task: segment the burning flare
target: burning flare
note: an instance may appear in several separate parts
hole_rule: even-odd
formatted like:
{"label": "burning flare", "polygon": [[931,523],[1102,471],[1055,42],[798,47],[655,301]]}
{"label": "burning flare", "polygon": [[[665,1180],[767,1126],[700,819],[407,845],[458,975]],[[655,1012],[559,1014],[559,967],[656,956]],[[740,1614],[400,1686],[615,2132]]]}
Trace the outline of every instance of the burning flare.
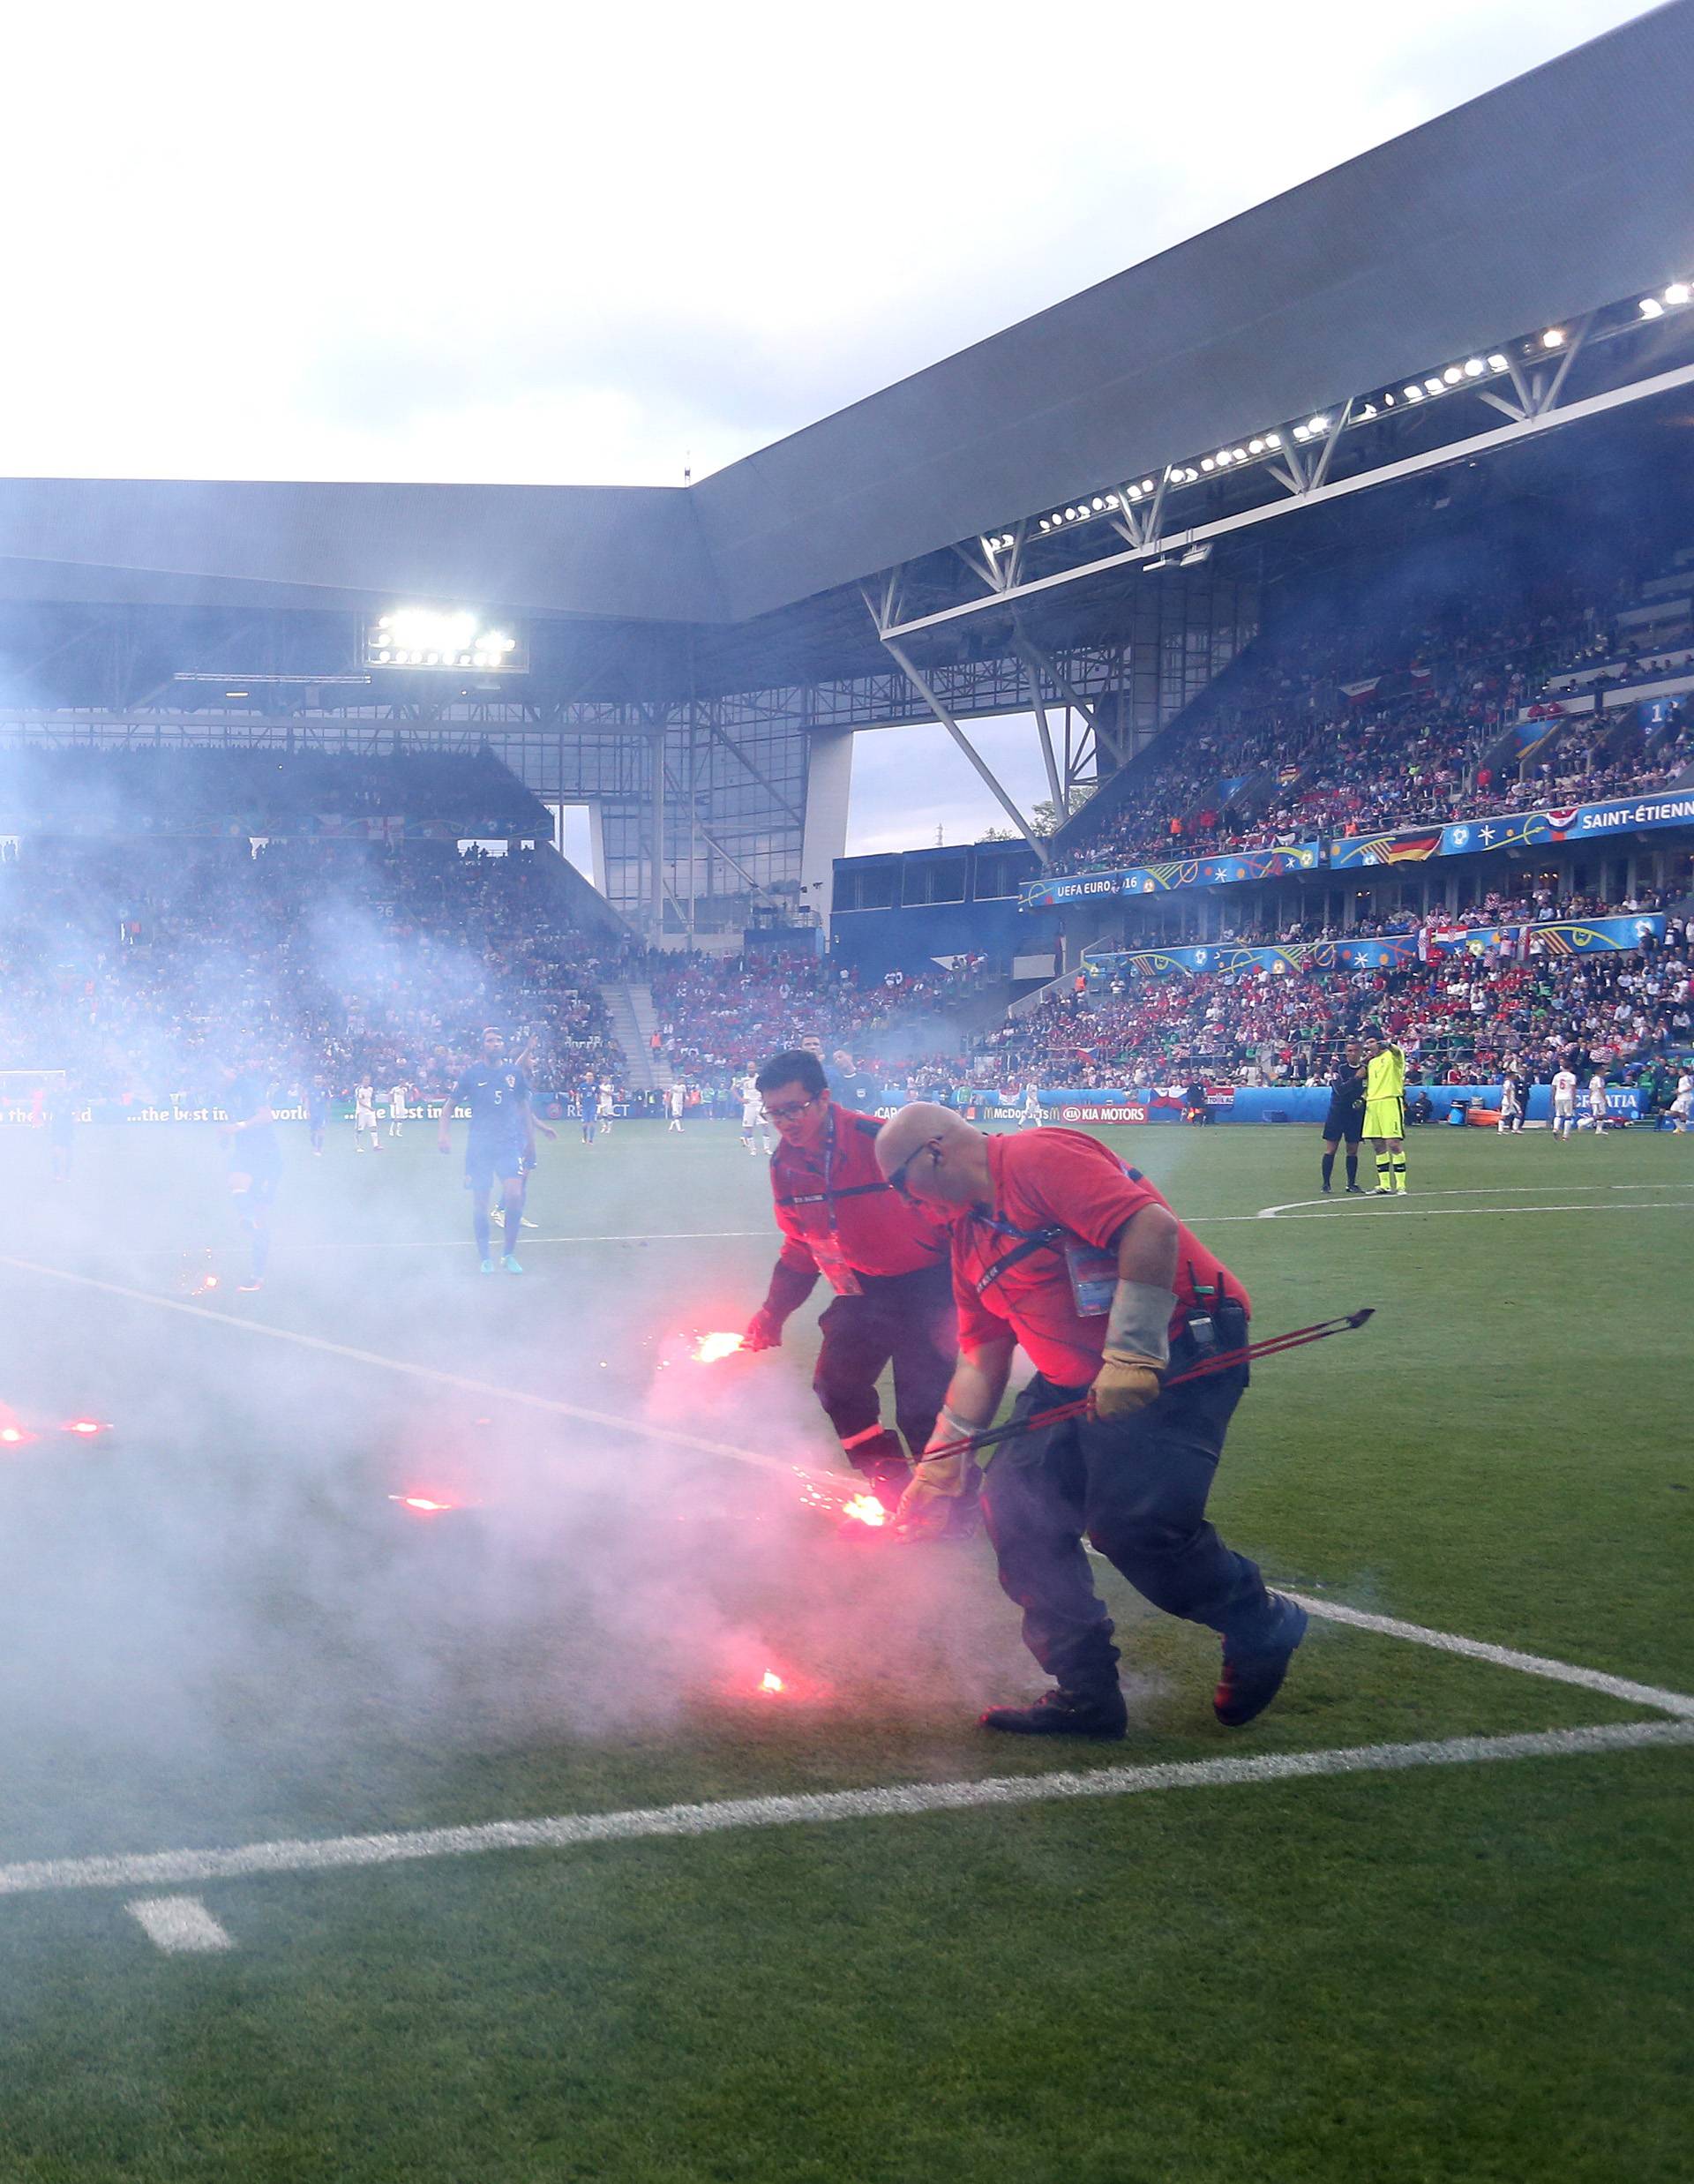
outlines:
{"label": "burning flare", "polygon": [[419,1513],[436,1513],[452,1511],[458,1505],[419,1495],[390,1494],[387,1498],[400,1505]]}
{"label": "burning flare", "polygon": [[694,1361],[704,1363],[718,1362],[741,1350],[745,1340],[743,1334],[726,1332],[714,1332],[701,1336],[692,1353]]}
{"label": "burning flare", "polygon": [[853,1497],[844,1503],[842,1512],[844,1518],[873,1528],[884,1527],[889,1520],[889,1512],[882,1502],[874,1495],[867,1493]]}
{"label": "burning flare", "polygon": [[761,1677],[759,1688],[761,1692],[768,1694],[782,1694],[786,1691],[785,1681],[773,1670],[768,1669]]}

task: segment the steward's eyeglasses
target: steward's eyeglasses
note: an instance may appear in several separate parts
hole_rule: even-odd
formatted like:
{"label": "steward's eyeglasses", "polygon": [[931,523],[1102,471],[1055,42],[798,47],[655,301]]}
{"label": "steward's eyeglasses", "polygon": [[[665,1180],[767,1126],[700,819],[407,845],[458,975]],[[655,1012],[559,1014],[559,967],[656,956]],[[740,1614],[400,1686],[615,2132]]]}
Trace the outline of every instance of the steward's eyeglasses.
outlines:
{"label": "steward's eyeglasses", "polygon": [[795,1119],[815,1103],[821,1095],[814,1094],[803,1100],[784,1102],[774,1107],[761,1103],[761,1111],[766,1119],[777,1123]]}
{"label": "steward's eyeglasses", "polygon": [[906,1175],[913,1162],[922,1154],[927,1152],[931,1157],[933,1167],[939,1164],[941,1154],[941,1140],[935,1140],[919,1145],[890,1172],[886,1179],[890,1187],[910,1203],[918,1204],[917,1197],[907,1185]]}

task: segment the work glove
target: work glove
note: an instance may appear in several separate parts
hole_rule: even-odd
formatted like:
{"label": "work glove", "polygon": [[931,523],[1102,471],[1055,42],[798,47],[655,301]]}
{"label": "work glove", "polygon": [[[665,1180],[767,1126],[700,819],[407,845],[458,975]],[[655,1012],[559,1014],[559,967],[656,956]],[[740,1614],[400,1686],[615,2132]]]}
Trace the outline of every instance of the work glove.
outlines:
{"label": "work glove", "polygon": [[1108,1349],[1103,1355],[1101,1366],[1091,1387],[1091,1409],[1092,1416],[1102,1421],[1121,1420],[1134,1415],[1155,1402],[1163,1390],[1160,1367],[1154,1360]]}
{"label": "work glove", "polygon": [[1169,1360],[1168,1323],[1175,1310],[1175,1299],[1169,1288],[1129,1279],[1119,1279],[1111,1307],[1102,1362],[1091,1390],[1091,1412],[1096,1418],[1106,1421],[1128,1419],[1157,1400],[1162,1387],[1161,1375]]}
{"label": "work glove", "polygon": [[909,1540],[939,1537],[949,1530],[956,1520],[961,1498],[975,1490],[977,1468],[975,1451],[956,1449],[944,1453],[949,1445],[969,1436],[973,1429],[942,1410],[923,1454],[918,1460],[896,1514],[896,1533]]}
{"label": "work glove", "polygon": [[761,1308],[748,1324],[743,1338],[743,1348],[749,1353],[762,1351],[779,1347],[782,1341],[783,1322],[768,1310]]}

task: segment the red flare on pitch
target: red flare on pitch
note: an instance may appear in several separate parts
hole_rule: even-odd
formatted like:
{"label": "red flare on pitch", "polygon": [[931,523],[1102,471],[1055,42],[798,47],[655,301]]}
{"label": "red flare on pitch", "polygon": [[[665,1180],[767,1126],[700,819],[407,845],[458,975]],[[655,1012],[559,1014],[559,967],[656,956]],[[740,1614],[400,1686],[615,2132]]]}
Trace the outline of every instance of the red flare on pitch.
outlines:
{"label": "red flare on pitch", "polygon": [[761,1679],[759,1689],[764,1694],[779,1695],[784,1692],[787,1687],[783,1679],[773,1670],[767,1670]]}
{"label": "red flare on pitch", "polygon": [[873,1528],[884,1527],[889,1522],[889,1512],[885,1505],[876,1496],[866,1493],[851,1497],[843,1504],[841,1513],[846,1519]]}
{"label": "red flare on pitch", "polygon": [[111,1430],[108,1422],[85,1417],[81,1417],[63,1422],[62,1431],[85,1437],[94,1437],[104,1431]]}
{"label": "red flare on pitch", "polygon": [[32,1437],[26,1430],[14,1423],[0,1424],[0,1444],[11,1446],[22,1445]]}
{"label": "red flare on pitch", "polygon": [[420,1495],[391,1494],[387,1497],[393,1502],[416,1512],[428,1514],[446,1512],[456,1509],[460,1505]]}
{"label": "red flare on pitch", "polygon": [[701,1336],[691,1354],[694,1362],[708,1363],[717,1362],[741,1350],[746,1338],[742,1334],[725,1332],[715,1332]]}

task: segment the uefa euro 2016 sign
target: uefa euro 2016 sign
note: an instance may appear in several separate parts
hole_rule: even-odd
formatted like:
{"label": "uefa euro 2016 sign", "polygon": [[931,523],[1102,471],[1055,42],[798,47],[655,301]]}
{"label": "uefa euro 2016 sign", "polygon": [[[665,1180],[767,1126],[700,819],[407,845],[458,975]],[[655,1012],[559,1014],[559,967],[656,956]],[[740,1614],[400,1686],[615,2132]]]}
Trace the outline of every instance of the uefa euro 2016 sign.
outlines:
{"label": "uefa euro 2016 sign", "polygon": [[1275,976],[1335,970],[1402,969],[1453,956],[1503,949],[1525,959],[1533,954],[1555,956],[1629,950],[1663,942],[1667,919],[1660,912],[1628,916],[1472,927],[1264,947],[1218,944],[1091,955],[1083,966],[1091,986],[1112,975],[1130,972],[1143,977],[1267,972]]}
{"label": "uefa euro 2016 sign", "polygon": [[1147,895],[1195,887],[1238,883],[1315,869],[1320,864],[1320,844],[1312,843],[1061,877],[1033,883],[1024,890],[1021,907],[1031,909],[1109,897]]}

